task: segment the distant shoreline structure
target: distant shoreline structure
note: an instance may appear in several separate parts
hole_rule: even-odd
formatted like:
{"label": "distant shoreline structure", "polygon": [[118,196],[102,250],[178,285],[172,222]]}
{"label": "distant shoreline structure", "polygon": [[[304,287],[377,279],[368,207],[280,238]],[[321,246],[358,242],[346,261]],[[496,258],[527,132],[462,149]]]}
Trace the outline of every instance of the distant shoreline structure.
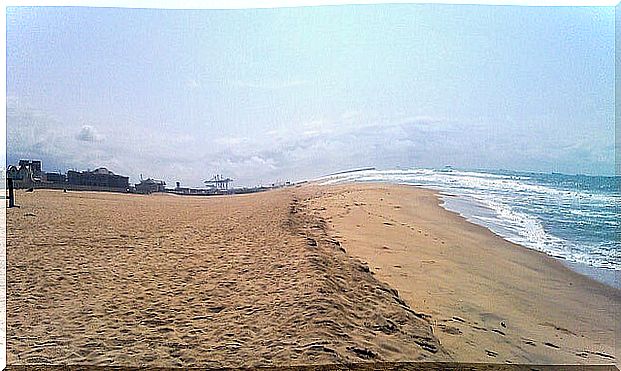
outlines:
{"label": "distant shoreline structure", "polygon": [[104,167],[79,172],[71,169],[65,174],[58,172],[43,172],[41,160],[20,160],[18,165],[10,165],[5,174],[1,174],[3,183],[6,178],[11,178],[14,189],[57,189],[65,191],[85,191],[108,192],[140,194],[165,193],[180,195],[203,196],[242,194],[260,192],[295,185],[290,181],[274,183],[264,186],[229,188],[229,184],[234,180],[218,175],[210,180],[205,181],[205,188],[182,187],[178,180],[175,188],[167,188],[165,181],[150,178],[144,179],[141,174],[139,183],[133,185],[129,183],[129,177],[116,174]]}
{"label": "distant shoreline structure", "polygon": [[364,171],[376,170],[376,168],[374,167],[366,167],[364,168],[360,168],[342,171],[337,172],[325,175],[322,177],[325,177],[337,175],[352,173]]}

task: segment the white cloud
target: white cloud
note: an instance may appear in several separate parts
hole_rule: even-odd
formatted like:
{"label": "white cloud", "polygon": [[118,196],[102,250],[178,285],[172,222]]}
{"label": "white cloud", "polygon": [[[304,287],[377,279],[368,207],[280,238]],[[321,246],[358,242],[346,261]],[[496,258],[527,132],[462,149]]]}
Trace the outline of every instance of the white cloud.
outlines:
{"label": "white cloud", "polygon": [[236,137],[228,136],[226,137],[220,137],[215,139],[214,142],[221,145],[226,146],[232,146],[249,143],[249,139],[246,137]]}
{"label": "white cloud", "polygon": [[79,141],[90,142],[97,142],[102,140],[102,138],[94,127],[90,125],[83,125],[80,130],[76,137]]}
{"label": "white cloud", "polygon": [[[133,124],[113,123],[81,126],[70,123],[62,123],[46,113],[7,105],[7,147],[9,162],[24,158],[42,159],[45,170],[83,169],[104,166],[117,173],[131,176],[132,182],[138,182],[139,174],[165,180],[169,185],[179,180],[183,185],[198,186],[215,173],[235,178],[235,185],[268,184],[278,180],[299,180],[349,168],[368,166],[382,168],[443,166],[449,164],[459,167],[490,167],[525,168],[528,164],[537,163],[553,169],[560,163],[569,161],[599,163],[611,161],[614,143],[594,151],[594,143],[602,143],[601,134],[593,133],[583,140],[577,140],[581,133],[567,134],[563,138],[551,134],[542,126],[508,124],[491,132],[490,125],[447,120],[431,116],[419,116],[392,119],[374,119],[361,113],[348,113],[332,118],[316,118],[264,131],[247,129],[242,132],[232,132],[229,136],[212,137],[207,127],[189,132],[183,126],[169,123],[164,131]],[[84,150],[86,143],[90,143],[88,151]],[[93,141],[105,136],[105,140]]]}

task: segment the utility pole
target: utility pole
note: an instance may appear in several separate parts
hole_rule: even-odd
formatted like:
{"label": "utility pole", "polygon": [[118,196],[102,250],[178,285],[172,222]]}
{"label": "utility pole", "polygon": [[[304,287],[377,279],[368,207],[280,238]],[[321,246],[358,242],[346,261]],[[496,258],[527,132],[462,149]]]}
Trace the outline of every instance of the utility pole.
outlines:
{"label": "utility pole", "polygon": [[8,208],[13,208],[15,205],[14,194],[14,190],[13,179],[9,177],[7,177],[7,183],[9,195],[8,194],[9,204]]}

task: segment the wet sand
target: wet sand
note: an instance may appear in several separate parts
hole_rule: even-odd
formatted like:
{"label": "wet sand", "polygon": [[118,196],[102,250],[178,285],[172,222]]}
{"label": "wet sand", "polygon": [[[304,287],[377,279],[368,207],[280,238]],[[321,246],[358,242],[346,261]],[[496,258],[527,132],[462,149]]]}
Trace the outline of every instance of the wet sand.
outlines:
{"label": "wet sand", "polygon": [[9,364],[71,364],[228,367],[390,361],[513,362],[547,364],[618,363],[620,293],[573,272],[551,258],[510,243],[438,206],[435,193],[413,187],[372,184],[323,187],[313,185],[231,197],[194,197],[46,191],[16,194],[19,208],[7,210],[7,360]]}
{"label": "wet sand", "polygon": [[147,196],[105,193],[37,190],[33,193],[17,192],[17,208],[7,210],[7,364],[61,364],[236,367],[270,365],[291,365],[378,361],[430,361],[451,359],[431,332],[431,323],[410,308],[388,285],[377,280],[365,265],[350,257],[325,232],[325,224],[321,217],[301,206],[296,195],[300,190],[289,189],[230,197],[184,197],[160,194]]}
{"label": "wet sand", "polygon": [[435,333],[454,360],[464,362],[483,362],[553,364],[619,364],[618,357],[621,347],[621,292],[572,271],[560,262],[543,254],[506,241],[484,228],[470,223],[460,216],[438,206],[439,200],[434,192],[414,187],[374,184],[359,184],[321,188],[307,202],[310,209],[321,209],[328,218],[328,233],[340,241],[349,254],[367,262],[377,278],[395,288],[414,310],[429,314]]}

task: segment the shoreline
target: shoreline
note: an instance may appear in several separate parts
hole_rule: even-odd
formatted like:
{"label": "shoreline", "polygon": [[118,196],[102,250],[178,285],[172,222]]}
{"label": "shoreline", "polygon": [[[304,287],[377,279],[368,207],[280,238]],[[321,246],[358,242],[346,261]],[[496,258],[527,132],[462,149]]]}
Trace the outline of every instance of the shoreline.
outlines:
{"label": "shoreline", "polygon": [[347,252],[367,262],[378,278],[396,288],[414,308],[430,314],[435,322],[434,331],[456,360],[464,362],[559,363],[583,364],[617,362],[615,356],[619,354],[621,326],[615,318],[621,311],[621,291],[572,270],[556,259],[546,254],[505,240],[485,227],[470,222],[458,213],[442,208],[438,191],[409,185],[396,185],[378,182],[320,186],[316,191],[319,196],[312,201],[315,208],[327,208],[332,233],[341,238]]}
{"label": "shoreline", "polygon": [[[569,271],[589,280],[594,284],[598,285],[602,285],[609,289],[613,289],[621,294],[621,286],[616,286],[605,280],[596,279],[601,276],[601,272],[609,272],[613,273],[618,271],[611,269],[602,268],[590,266],[585,263],[571,261],[563,258],[550,255],[544,251],[542,251],[511,241],[504,236],[492,230],[488,227],[471,220],[457,211],[451,210],[442,205],[443,199],[443,193],[439,191],[421,186],[413,186],[415,187],[431,191],[435,194],[438,200],[438,206],[450,213],[454,214],[466,222],[477,226],[483,228],[495,236],[512,245],[519,249],[523,249],[527,251],[545,255],[551,264],[557,264],[568,269]],[[453,197],[460,197],[458,196],[450,195]]]}
{"label": "shoreline", "polygon": [[590,279],[598,283],[603,284],[611,288],[621,291],[621,271],[610,269],[591,266],[586,263],[572,261],[564,258],[551,255],[544,251],[539,250],[511,241],[505,236],[496,232],[484,224],[480,224],[458,211],[450,209],[446,205],[446,201],[445,197],[459,198],[460,196],[448,193],[438,190],[418,185],[403,184],[403,185],[428,190],[435,193],[438,200],[438,205],[448,212],[456,214],[467,222],[484,228],[500,238],[507,242],[528,250],[544,254],[549,257],[565,266],[572,271]]}
{"label": "shoreline", "polygon": [[[435,193],[438,200],[438,206],[445,210],[458,216],[468,223],[481,227],[507,242],[531,251],[544,254],[548,257],[561,264],[573,272],[613,289],[621,291],[621,271],[617,270],[597,267],[592,266],[585,263],[573,261],[560,257],[553,256],[544,251],[539,250],[511,241],[506,237],[501,234],[496,232],[489,227],[472,219],[458,211],[447,207],[447,198],[452,198],[459,199],[459,202],[468,202],[461,199],[459,195],[450,192],[437,189],[418,184],[402,183],[394,183],[386,181],[369,181],[359,182],[356,181],[333,184],[325,184],[323,185],[316,183],[317,186],[329,187],[338,186],[362,184],[381,184],[391,186],[399,186],[412,187]],[[483,205],[475,205],[479,207],[494,211]]]}
{"label": "shoreline", "polygon": [[571,261],[558,259],[561,264],[562,264],[572,271],[588,278],[598,283],[604,284],[604,285],[613,289],[621,291],[621,271],[610,269],[594,267],[584,263],[574,262]]}
{"label": "shoreline", "polygon": [[[460,219],[464,222],[483,229],[485,232],[489,233],[495,237],[502,239],[505,243],[510,244],[529,253],[542,254],[548,261],[548,263],[557,265],[580,277],[589,281],[596,286],[602,286],[606,289],[610,289],[618,293],[621,297],[621,282],[614,282],[620,286],[616,286],[610,282],[613,279],[618,279],[618,277],[610,277],[599,279],[595,277],[601,277],[601,272],[608,272],[616,276],[621,274],[621,272],[611,269],[595,267],[589,265],[585,263],[571,261],[550,255],[543,251],[537,250],[509,240],[505,237],[495,232],[488,227],[471,220],[466,216],[457,211],[446,208],[443,204],[444,201],[443,196],[452,197],[459,197],[459,196],[423,186],[403,183],[398,184],[387,182],[381,182],[373,182],[355,183],[358,184],[380,184],[389,186],[404,187],[411,187],[432,193],[436,198],[438,207]],[[320,187],[335,187],[348,185],[348,182],[336,185],[323,185]]]}

